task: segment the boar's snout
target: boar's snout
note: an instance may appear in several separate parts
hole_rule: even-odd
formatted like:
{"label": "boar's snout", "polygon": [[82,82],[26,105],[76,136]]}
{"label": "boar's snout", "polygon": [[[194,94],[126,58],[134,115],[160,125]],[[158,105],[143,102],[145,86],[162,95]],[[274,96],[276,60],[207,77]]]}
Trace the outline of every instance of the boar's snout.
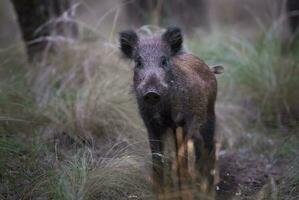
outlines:
{"label": "boar's snout", "polygon": [[144,102],[149,103],[147,104],[153,105],[157,104],[160,100],[160,94],[156,91],[152,90],[147,92],[143,95],[143,98]]}

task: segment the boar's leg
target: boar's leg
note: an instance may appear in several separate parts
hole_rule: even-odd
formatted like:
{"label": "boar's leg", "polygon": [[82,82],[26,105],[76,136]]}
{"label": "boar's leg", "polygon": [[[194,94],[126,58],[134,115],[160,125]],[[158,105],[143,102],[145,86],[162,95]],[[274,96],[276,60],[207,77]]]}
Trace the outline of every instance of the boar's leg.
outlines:
{"label": "boar's leg", "polygon": [[154,121],[155,120],[151,120],[151,122],[145,124],[147,128],[148,132],[150,146],[152,154],[153,171],[154,181],[155,187],[162,189],[163,181],[163,162],[162,147],[162,143],[161,138],[162,140],[162,135],[166,132],[166,128],[162,127],[159,123]]}
{"label": "boar's leg", "polygon": [[[201,163],[199,162],[199,158],[201,158],[201,151],[198,147],[203,144],[203,140],[200,134],[200,121],[202,121],[195,116],[192,117],[187,119],[184,128],[186,134],[185,139],[188,146],[188,142],[193,142],[192,146],[194,147],[193,152],[189,151],[187,157],[188,155],[188,159],[192,157],[194,154],[195,160],[193,163],[188,160],[188,168],[192,170],[188,170],[191,179],[197,183],[192,185],[197,185],[202,182],[201,181],[201,174],[199,170],[199,167]],[[189,166],[190,164],[194,164],[194,166]],[[193,154],[193,155],[189,155],[189,154]]]}
{"label": "boar's leg", "polygon": [[201,137],[203,141],[195,141],[196,157],[196,162],[198,163],[199,171],[201,175],[202,179],[202,186],[201,186],[203,191],[209,192],[213,192],[214,190],[214,186],[215,164],[215,147],[214,140],[215,120],[215,116],[216,115],[212,114],[211,115],[207,115],[207,120],[202,125],[200,129],[200,131]]}
{"label": "boar's leg", "polygon": [[209,114],[211,115],[207,115],[207,119],[205,123],[201,126],[200,132],[204,142],[204,147],[210,154],[214,149],[214,141],[215,123],[215,115],[213,114]]}
{"label": "boar's leg", "polygon": [[186,148],[184,134],[182,127],[178,127],[177,129],[176,127],[176,134],[177,158],[178,172],[179,184],[181,188],[186,187],[186,183],[185,183],[188,177],[187,176],[187,166]]}
{"label": "boar's leg", "polygon": [[186,123],[187,134],[188,138],[191,138],[194,144],[195,156],[195,162],[196,174],[190,176],[195,177],[197,183],[200,184],[200,192],[207,194],[213,193],[214,189],[214,167],[215,163],[214,148],[214,137],[215,119],[214,115],[210,115],[205,117],[207,121],[201,124],[201,120],[195,117],[188,123]]}
{"label": "boar's leg", "polygon": [[164,192],[166,194],[165,198],[170,197],[168,196],[174,192],[179,191],[178,167],[176,149],[176,140],[174,131],[172,128],[168,128],[165,135],[163,137],[163,148],[164,164]]}
{"label": "boar's leg", "polygon": [[188,172],[188,157],[188,141],[186,136],[182,127],[177,127],[179,128],[176,128],[177,151],[177,156],[178,174],[180,190],[181,199],[184,200],[192,200],[193,198],[193,194],[191,182],[190,175]]}

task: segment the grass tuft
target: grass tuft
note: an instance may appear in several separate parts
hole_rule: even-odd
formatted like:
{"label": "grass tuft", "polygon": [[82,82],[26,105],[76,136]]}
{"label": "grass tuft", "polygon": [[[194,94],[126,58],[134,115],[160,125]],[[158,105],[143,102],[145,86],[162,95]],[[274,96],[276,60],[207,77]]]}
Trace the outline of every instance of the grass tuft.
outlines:
{"label": "grass tuft", "polygon": [[231,33],[224,35],[216,32],[213,36],[208,37],[201,41],[196,46],[191,44],[191,49],[210,64],[215,64],[220,62],[224,65],[225,71],[224,75],[220,78],[219,87],[221,92],[219,95],[221,101],[236,103],[247,110],[246,113],[251,114],[254,121],[265,123],[270,126],[279,126],[283,125],[292,126],[296,125],[295,123],[298,118],[298,107],[296,101],[299,97],[299,93],[295,92],[299,79],[297,78],[299,74],[298,60],[294,59],[294,51],[284,50],[279,40],[274,35],[267,33],[254,42],[237,34]]}

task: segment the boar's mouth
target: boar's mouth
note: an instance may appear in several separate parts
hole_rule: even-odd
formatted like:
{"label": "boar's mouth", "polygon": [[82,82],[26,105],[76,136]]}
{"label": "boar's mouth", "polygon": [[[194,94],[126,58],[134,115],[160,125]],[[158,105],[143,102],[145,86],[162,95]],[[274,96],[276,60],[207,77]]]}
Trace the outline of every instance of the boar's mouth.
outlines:
{"label": "boar's mouth", "polygon": [[161,97],[160,93],[155,90],[149,90],[151,91],[147,91],[143,96],[143,98],[144,102],[150,105],[155,105],[160,102],[160,97]]}

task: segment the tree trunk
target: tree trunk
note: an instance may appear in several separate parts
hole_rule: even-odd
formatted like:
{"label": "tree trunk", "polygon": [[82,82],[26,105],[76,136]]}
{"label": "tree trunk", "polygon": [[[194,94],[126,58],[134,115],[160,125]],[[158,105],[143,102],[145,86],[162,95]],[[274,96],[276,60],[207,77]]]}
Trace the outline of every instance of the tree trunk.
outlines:
{"label": "tree trunk", "polygon": [[29,61],[32,61],[40,58],[41,53],[48,47],[51,49],[53,47],[55,39],[51,40],[50,41],[50,37],[55,38],[55,36],[61,36],[69,38],[76,38],[78,34],[78,30],[76,25],[73,20],[74,14],[72,11],[71,4],[70,0],[12,0],[12,3],[15,9],[17,15],[18,21],[22,35],[26,48]]}
{"label": "tree trunk", "polygon": [[292,33],[292,34],[296,35],[294,34],[298,33],[299,27],[299,1],[297,0],[287,0],[287,4],[286,9],[287,7],[287,13],[289,21],[290,29]]}
{"label": "tree trunk", "polygon": [[173,0],[171,4],[167,0],[163,1],[165,2],[164,10],[166,18],[165,20],[166,24],[176,24],[183,28],[184,29],[189,32],[199,27],[200,27],[207,30],[209,22],[208,15],[208,1],[206,0]]}
{"label": "tree trunk", "polygon": [[175,25],[179,26],[188,31],[191,31],[195,28],[202,27],[207,28],[208,24],[208,0],[174,0],[170,1],[166,0],[135,0],[130,3],[126,4],[127,17],[129,22],[138,27],[142,25],[152,24],[165,26],[166,25]]}

